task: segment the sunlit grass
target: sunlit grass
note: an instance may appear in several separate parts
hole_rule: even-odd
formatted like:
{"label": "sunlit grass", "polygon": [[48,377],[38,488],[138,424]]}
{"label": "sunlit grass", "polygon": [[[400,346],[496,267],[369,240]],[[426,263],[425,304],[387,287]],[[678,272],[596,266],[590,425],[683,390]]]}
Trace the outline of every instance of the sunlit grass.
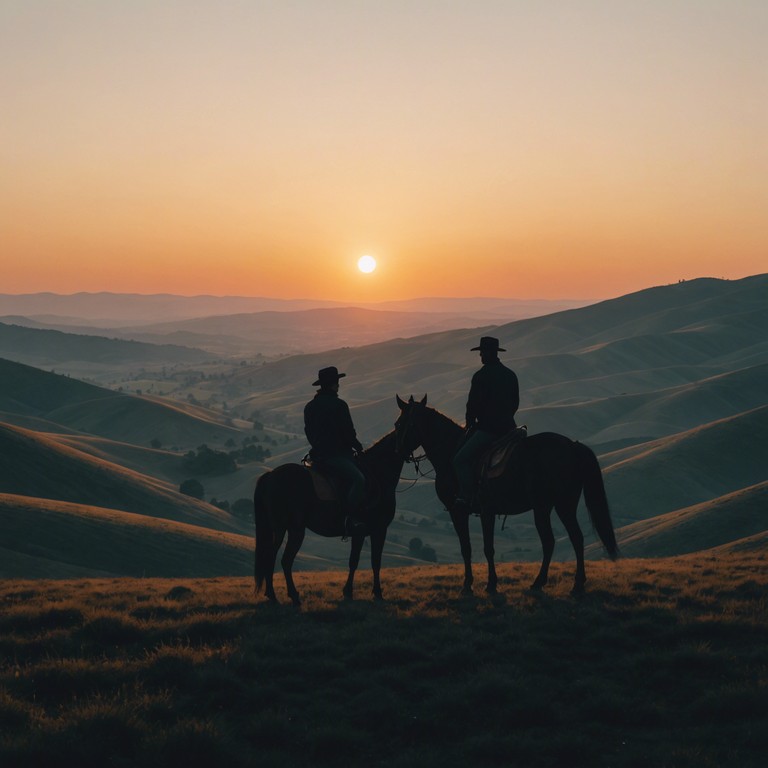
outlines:
{"label": "sunlit grass", "polygon": [[[461,597],[459,566],[427,566],[384,571],[385,603],[369,601],[370,575],[360,573],[356,602],[342,602],[343,572],[298,573],[295,580],[304,600],[302,609],[271,605],[256,597],[248,579],[3,581],[0,590],[0,766],[32,766],[65,762],[82,766],[486,765],[523,766],[761,766],[768,743],[768,571],[764,555],[701,556],[591,563],[586,597],[571,599],[572,564],[553,564],[551,583],[542,595],[528,592],[537,564],[503,564],[499,596]],[[287,602],[282,580],[277,576],[278,596]]]}

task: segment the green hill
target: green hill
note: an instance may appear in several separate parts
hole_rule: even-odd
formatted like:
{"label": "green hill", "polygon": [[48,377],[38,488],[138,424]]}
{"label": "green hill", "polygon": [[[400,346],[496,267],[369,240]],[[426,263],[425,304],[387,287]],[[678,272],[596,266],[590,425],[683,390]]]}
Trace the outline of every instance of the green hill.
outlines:
{"label": "green hill", "polygon": [[312,392],[310,384],[317,370],[332,363],[348,374],[342,389],[364,436],[370,441],[381,434],[383,424],[391,424],[391,399],[396,391],[402,395],[428,393],[430,403],[457,420],[462,419],[471,374],[479,367],[477,353],[469,352],[481,335],[497,335],[506,351],[501,358],[518,373],[521,386],[521,419],[534,432],[553,429],[592,444],[620,441],[642,442],[669,434],[665,412],[646,430],[639,430],[632,413],[644,408],[641,418],[647,421],[657,396],[669,397],[672,389],[710,380],[713,393],[717,376],[743,371],[735,389],[752,379],[748,392],[733,391],[748,401],[737,407],[719,393],[703,419],[696,415],[697,406],[682,412],[684,429],[766,403],[759,394],[768,377],[768,274],[736,281],[700,280],[655,288],[575,310],[480,329],[447,331],[356,348],[341,348],[318,354],[295,356],[261,366],[244,366],[233,378],[251,392],[239,405],[244,416],[254,410],[282,413],[292,423],[300,423],[302,407]]}
{"label": "green hill", "polygon": [[[644,557],[677,556],[714,548],[732,551],[752,549],[745,542],[757,539],[763,542],[768,533],[768,481],[718,497],[702,503],[650,518],[621,528],[617,534],[623,556]],[[592,545],[591,550],[598,554],[600,548]]]}
{"label": "green hill", "polygon": [[155,517],[78,504],[0,493],[0,529],[2,533],[2,555],[0,559],[0,578],[57,578],[92,576],[172,577],[186,576],[204,577],[251,574],[253,566],[253,537],[208,529]]}
{"label": "green hill", "polygon": [[161,345],[97,336],[68,333],[56,330],[33,328],[0,322],[0,357],[36,366],[49,366],[64,363],[125,364],[140,365],[186,363],[196,363],[216,359],[216,355],[198,349],[168,344]]}
{"label": "green hill", "polygon": [[154,478],[97,458],[58,443],[52,437],[0,423],[0,455],[4,456],[0,469],[0,493],[43,498],[119,510],[196,525],[222,531],[241,532],[244,526],[229,515],[210,505],[180,493],[170,485]]}
{"label": "green hill", "polygon": [[240,430],[225,423],[221,414],[199,407],[151,397],[125,394],[0,358],[0,411],[4,413],[6,421],[32,426],[31,418],[54,424],[50,429],[75,431],[145,445],[156,437],[165,445],[175,444],[183,447],[196,447],[203,443],[220,443],[231,437],[237,439],[243,434]]}
{"label": "green hill", "polygon": [[625,449],[630,458],[610,464],[605,473],[607,490],[611,500],[615,524],[622,525],[711,500],[766,481],[765,437],[768,433],[768,405],[760,408],[666,438],[650,442],[636,449]]}

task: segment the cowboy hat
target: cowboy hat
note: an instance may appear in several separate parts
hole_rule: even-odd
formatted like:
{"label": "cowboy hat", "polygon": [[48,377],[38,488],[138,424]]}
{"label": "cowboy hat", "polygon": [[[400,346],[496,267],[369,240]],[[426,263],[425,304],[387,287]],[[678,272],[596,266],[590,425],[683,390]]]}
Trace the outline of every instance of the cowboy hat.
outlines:
{"label": "cowboy hat", "polygon": [[340,378],[346,376],[345,372],[340,374],[335,366],[331,366],[319,370],[318,375],[318,379],[311,386],[324,386],[337,383]]}
{"label": "cowboy hat", "polygon": [[504,352],[507,350],[499,347],[499,341],[496,337],[484,336],[480,340],[480,345],[471,349],[470,351],[483,351]]}

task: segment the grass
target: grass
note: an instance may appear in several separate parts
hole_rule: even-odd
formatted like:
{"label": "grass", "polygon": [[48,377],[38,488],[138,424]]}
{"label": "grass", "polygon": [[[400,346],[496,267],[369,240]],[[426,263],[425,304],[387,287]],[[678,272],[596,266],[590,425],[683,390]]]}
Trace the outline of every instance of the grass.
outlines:
{"label": "grass", "polygon": [[[762,553],[713,557],[700,554],[674,559],[589,563],[588,595],[571,599],[572,564],[553,564],[552,581],[542,595],[526,591],[536,572],[536,564],[502,564],[500,596],[461,597],[459,566],[429,566],[384,570],[385,604],[369,601],[370,575],[360,571],[356,602],[341,601],[344,572],[303,572],[295,577],[305,602],[301,610],[256,599],[247,578],[0,581],[0,764],[7,768],[65,762],[82,766],[385,766],[662,766],[758,766],[768,748],[768,570]],[[281,575],[277,594],[286,599]]]}

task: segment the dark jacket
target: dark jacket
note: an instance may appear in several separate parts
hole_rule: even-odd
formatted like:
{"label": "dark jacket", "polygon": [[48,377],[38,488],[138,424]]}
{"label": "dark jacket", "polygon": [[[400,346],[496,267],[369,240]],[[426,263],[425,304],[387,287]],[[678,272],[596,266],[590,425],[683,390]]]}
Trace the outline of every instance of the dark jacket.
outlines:
{"label": "dark jacket", "polygon": [[473,376],[466,408],[466,425],[500,436],[516,427],[514,416],[519,406],[519,386],[517,376],[513,371],[502,364],[500,360],[496,359],[484,364]]}
{"label": "dark jacket", "polygon": [[312,448],[311,454],[313,459],[321,459],[333,456],[352,456],[354,450],[361,451],[363,446],[358,439],[347,403],[334,392],[326,391],[321,389],[305,407],[304,412],[305,434]]}

